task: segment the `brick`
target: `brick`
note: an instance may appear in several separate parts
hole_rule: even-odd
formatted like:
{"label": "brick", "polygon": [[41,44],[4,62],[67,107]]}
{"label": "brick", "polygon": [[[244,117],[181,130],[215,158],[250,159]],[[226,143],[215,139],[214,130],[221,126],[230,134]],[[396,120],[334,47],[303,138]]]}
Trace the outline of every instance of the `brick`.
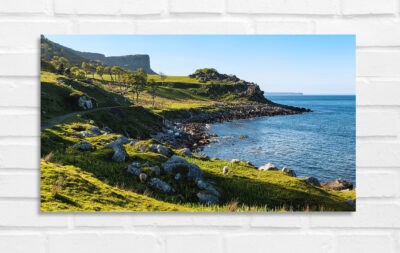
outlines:
{"label": "brick", "polygon": [[73,218],[73,222],[74,226],[79,227],[126,227],[131,225],[131,221],[129,215],[120,213],[121,214],[107,214],[105,217],[104,215],[99,213],[99,214],[95,213],[97,214],[91,214],[87,215],[83,214],[74,214]]}
{"label": "brick", "polygon": [[400,51],[390,50],[386,51],[378,51],[380,50],[372,51],[365,51],[357,50],[357,77],[400,77],[400,65],[398,64],[400,61]]}
{"label": "brick", "polygon": [[201,227],[236,227],[241,226],[244,224],[248,224],[250,219],[248,215],[240,214],[233,216],[220,216],[216,217],[205,214],[189,215],[183,215],[172,213],[167,215],[163,214],[155,213],[147,213],[140,216],[132,217],[132,227],[141,226],[164,227],[194,227],[192,226]]}
{"label": "brick", "polygon": [[87,1],[73,0],[68,1],[58,0],[54,0],[54,8],[56,14],[112,14],[114,15],[120,13],[120,8],[121,0],[107,1],[85,0]]}
{"label": "brick", "polygon": [[400,217],[398,214],[400,211],[400,205],[388,203],[363,203],[363,199],[357,201],[357,208],[356,212],[352,213],[313,213],[310,216],[310,223],[312,228],[376,228],[374,229],[383,228],[400,228]]}
{"label": "brick", "polygon": [[400,164],[400,152],[398,152],[400,149],[400,143],[390,142],[375,142],[377,141],[372,142],[370,141],[366,142],[357,141],[356,150],[357,155],[356,158],[356,162],[357,166],[362,167],[398,167]]}
{"label": "brick", "polygon": [[222,245],[220,242],[218,234],[177,234],[171,235],[166,236],[166,253],[184,253],[189,252],[193,253],[214,252],[223,252]]}
{"label": "brick", "polygon": [[313,26],[312,22],[306,21],[287,21],[281,20],[283,21],[256,21],[255,23],[255,27],[256,33],[263,34],[285,34],[290,33],[301,34],[305,34],[312,33],[313,31]]}
{"label": "brick", "polygon": [[0,76],[38,76],[40,71],[39,70],[39,55],[32,53],[13,53],[11,54],[0,54],[0,64],[3,68],[0,68]]}
{"label": "brick", "polygon": [[342,10],[343,14],[349,15],[366,14],[395,14],[396,12],[395,4],[395,0],[382,0],[378,1],[372,0],[343,0],[342,5]]}
{"label": "brick", "polygon": [[124,253],[137,252],[159,252],[159,246],[154,236],[145,234],[123,233],[95,233],[91,232],[85,233],[64,233],[57,234],[48,234],[48,253],[54,253],[87,252],[95,252],[99,253],[114,252]]}
{"label": "brick", "polygon": [[125,21],[105,20],[86,20],[82,21],[78,21],[78,32],[82,34],[130,34],[134,33],[135,29],[135,28],[134,24],[130,21]]}
{"label": "brick", "polygon": [[0,248],[2,252],[9,253],[24,253],[28,252],[43,253],[45,252],[45,239],[43,236],[36,234],[17,233],[19,234],[0,234]]}
{"label": "brick", "polygon": [[392,110],[373,110],[369,109],[367,110],[358,110],[356,115],[357,119],[357,136],[396,136],[398,133],[398,120],[400,117],[400,113],[396,111]]}
{"label": "brick", "polygon": [[[17,48],[29,49],[33,49],[38,50],[40,47],[40,34],[51,34],[70,33],[72,30],[72,22],[66,21],[54,21],[50,20],[42,21],[19,20],[17,21],[8,21],[0,22],[0,37],[1,35],[0,47]],[[14,32],[10,33],[11,29]]]}
{"label": "brick", "polygon": [[143,15],[152,15],[161,14],[164,10],[164,0],[123,0],[122,3],[121,8],[121,12],[122,14]]}
{"label": "brick", "polygon": [[400,22],[398,19],[390,18],[386,18],[364,19],[356,18],[354,19],[319,19],[315,20],[315,32],[318,34],[356,34],[356,42],[357,46],[400,46]]}
{"label": "brick", "polygon": [[341,235],[337,237],[337,252],[383,252],[387,253],[396,252],[394,240],[390,234],[347,234],[345,235]]}
{"label": "brick", "polygon": [[253,253],[276,252],[284,253],[287,252],[306,252],[308,253],[333,252],[332,236],[323,234],[311,234],[309,233],[305,234],[297,233],[295,234],[276,232],[272,234],[263,232],[258,234],[252,233],[247,233],[231,235],[226,236],[225,241],[226,252],[234,253],[236,252],[241,253],[246,250]]}
{"label": "brick", "polygon": [[21,197],[38,198],[39,192],[39,183],[38,185],[39,177],[39,173],[35,173],[29,172],[31,173],[7,174],[0,174],[0,197]]}
{"label": "brick", "polygon": [[368,82],[357,83],[357,105],[391,105],[396,106],[400,105],[400,99],[398,99],[398,94],[400,94],[400,81],[366,81]]}
{"label": "brick", "polygon": [[266,215],[262,213],[253,213],[250,225],[253,227],[269,227],[267,228],[275,227],[279,228],[282,227],[299,228],[304,225],[302,221],[303,214],[299,213],[294,213],[288,216],[287,213],[271,213],[267,215]]}
{"label": "brick", "polygon": [[339,14],[339,1],[335,0],[289,0],[285,1],[263,0],[257,0],[250,3],[245,0],[227,0],[227,8],[228,12],[235,13],[255,13],[278,14],[304,14],[327,15]]}
{"label": "brick", "polygon": [[224,34],[247,33],[250,28],[250,24],[246,22],[236,21],[205,21],[201,20],[202,21],[140,21],[136,22],[136,33],[143,34],[180,34],[193,33],[194,30],[199,34]]}
{"label": "brick", "polygon": [[26,14],[35,13],[43,13],[46,9],[46,0],[34,0],[36,1],[28,0],[2,0],[1,2],[0,9],[0,13],[22,13]]}
{"label": "brick", "polygon": [[68,218],[64,215],[48,214],[44,214],[39,212],[39,205],[40,199],[29,201],[0,201],[0,227],[11,227],[15,228],[20,227],[67,227],[68,223]]}
{"label": "brick", "polygon": [[389,172],[361,172],[357,172],[357,182],[358,180],[357,188],[357,197],[378,197],[376,198],[393,197],[398,194],[399,184],[399,176],[397,173]]}
{"label": "brick", "polygon": [[[0,145],[0,168],[10,168],[33,169],[39,169],[39,160],[40,154],[39,149],[39,145],[15,145],[9,144],[11,145]],[[23,159],[20,158],[23,157]]]}
{"label": "brick", "polygon": [[16,112],[11,114],[2,114],[2,111],[0,111],[0,121],[5,123],[0,125],[0,136],[39,136],[39,126],[40,122],[39,111],[35,114],[27,112],[27,113]]}
{"label": "brick", "polygon": [[222,13],[224,10],[224,1],[222,0],[200,0],[196,1],[176,0],[169,0],[169,9],[170,13]]}
{"label": "brick", "polygon": [[[39,93],[40,87],[36,78],[34,79],[24,79],[20,80],[16,79],[10,80],[4,80],[0,79],[0,106],[10,106],[17,107],[15,106],[30,107],[38,107],[40,104],[40,98]],[[16,93],[19,96],[15,96]]]}
{"label": "brick", "polygon": [[150,1],[142,0],[122,0],[108,1],[86,0],[88,1],[72,0],[67,2],[62,0],[55,0],[55,12],[59,14],[76,14],[105,15],[135,14],[137,15],[156,14],[161,13],[162,9],[162,0],[154,0]]}

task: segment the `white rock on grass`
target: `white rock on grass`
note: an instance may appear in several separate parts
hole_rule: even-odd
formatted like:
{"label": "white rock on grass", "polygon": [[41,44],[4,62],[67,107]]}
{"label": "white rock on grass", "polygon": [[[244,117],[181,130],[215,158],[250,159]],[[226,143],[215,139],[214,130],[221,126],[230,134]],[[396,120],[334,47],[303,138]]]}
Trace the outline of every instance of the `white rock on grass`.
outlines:
{"label": "white rock on grass", "polygon": [[228,174],[229,170],[229,167],[228,166],[224,166],[222,170],[222,172],[224,175]]}
{"label": "white rock on grass", "polygon": [[268,163],[258,168],[258,170],[263,171],[277,171],[278,169],[275,165],[271,163]]}

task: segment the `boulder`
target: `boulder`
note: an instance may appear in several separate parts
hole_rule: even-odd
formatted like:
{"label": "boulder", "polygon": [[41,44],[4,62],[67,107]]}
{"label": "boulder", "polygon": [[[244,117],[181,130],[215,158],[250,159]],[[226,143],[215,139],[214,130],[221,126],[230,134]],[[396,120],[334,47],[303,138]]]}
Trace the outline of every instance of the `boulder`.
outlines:
{"label": "boulder", "polygon": [[320,187],[321,185],[318,179],[314,177],[307,177],[306,179],[305,177],[305,182],[310,185],[314,185],[315,186]]}
{"label": "boulder", "polygon": [[263,171],[277,171],[278,169],[275,165],[271,163],[268,163],[258,168],[258,170]]}
{"label": "boulder", "polygon": [[141,168],[139,167],[141,166],[137,166],[137,163],[133,163],[129,165],[128,166],[127,172],[134,175],[139,176],[142,172]]}
{"label": "boulder", "polygon": [[232,158],[231,163],[238,164],[240,163],[240,160],[238,159],[233,159]]}
{"label": "boulder", "polygon": [[208,155],[204,154],[201,154],[200,157],[201,160],[209,160],[210,159]]}
{"label": "boulder", "polygon": [[282,171],[283,173],[289,176],[296,177],[296,175],[295,171],[289,168],[285,167],[282,169]]}
{"label": "boulder", "polygon": [[192,157],[192,153],[190,149],[188,148],[184,148],[181,152],[182,156],[188,157]]}
{"label": "boulder", "polygon": [[205,190],[217,197],[219,198],[221,195],[216,189],[214,186],[207,182],[202,179],[199,179],[195,182],[199,189]]}
{"label": "boulder", "polygon": [[91,99],[84,95],[83,95],[79,97],[78,102],[78,106],[84,109],[85,110],[94,108],[93,107],[93,103]]}
{"label": "boulder", "polygon": [[180,181],[182,179],[182,175],[179,173],[177,173],[174,178],[176,181]]}
{"label": "boulder", "polygon": [[81,131],[80,134],[84,137],[93,137],[93,134],[86,131]]}
{"label": "boulder", "polygon": [[145,182],[147,178],[147,174],[143,173],[140,173],[139,176],[140,181],[143,183]]}
{"label": "boulder", "polygon": [[103,132],[104,131],[107,133],[111,133],[112,131],[112,129],[106,126],[103,128]]}
{"label": "boulder", "polygon": [[92,145],[88,142],[86,141],[82,141],[78,144],[75,144],[74,143],[73,148],[84,151],[90,150],[92,149]]}
{"label": "boulder", "polygon": [[125,137],[121,137],[121,138],[105,146],[105,148],[109,148],[114,150],[114,154],[113,155],[112,160],[116,162],[124,162],[127,155],[127,153],[123,145],[127,143],[126,140],[129,140]]}
{"label": "boulder", "polygon": [[161,174],[161,170],[159,166],[152,166],[154,167],[150,167],[149,169],[154,175],[159,176]]}
{"label": "boulder", "polygon": [[196,195],[201,203],[208,204],[206,205],[218,204],[219,202],[219,201],[218,197],[214,196],[214,195],[201,192],[200,192],[196,194]]}
{"label": "boulder", "polygon": [[102,134],[101,130],[97,127],[93,127],[89,129],[90,132],[95,135],[101,135]]}
{"label": "boulder", "polygon": [[229,167],[228,166],[224,166],[222,170],[222,172],[224,175],[228,174],[229,170]]}
{"label": "boulder", "polygon": [[169,157],[173,154],[172,153],[170,149],[164,146],[159,144],[158,146],[157,144],[157,151],[158,153],[163,155]]}
{"label": "boulder", "polygon": [[176,191],[167,183],[158,178],[152,178],[149,183],[150,186],[155,188],[163,192],[168,193]]}
{"label": "boulder", "polygon": [[336,190],[352,190],[353,188],[353,183],[341,179],[337,179],[335,180],[330,182],[322,183],[321,182],[321,186],[327,189]]}
{"label": "boulder", "polygon": [[150,144],[149,146],[149,150],[152,152],[157,152],[157,146],[154,144]]}
{"label": "boulder", "polygon": [[203,178],[203,173],[199,166],[195,164],[190,163],[183,158],[175,155],[173,155],[168,161],[163,164],[164,171],[168,174],[170,175],[174,175],[178,173],[180,173],[185,176],[189,179],[194,181],[199,178],[199,179]]}

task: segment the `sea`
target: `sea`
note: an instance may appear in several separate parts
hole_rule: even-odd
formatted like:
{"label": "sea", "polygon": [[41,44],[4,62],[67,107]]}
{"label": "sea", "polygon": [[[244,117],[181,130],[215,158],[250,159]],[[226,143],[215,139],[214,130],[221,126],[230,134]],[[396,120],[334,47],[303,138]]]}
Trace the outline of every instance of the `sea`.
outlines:
{"label": "sea", "polygon": [[355,96],[351,95],[295,95],[293,96],[268,96],[268,99],[281,104],[310,108],[312,112],[295,115],[276,116],[232,121],[233,122],[217,123],[208,125],[209,132],[219,135],[209,145],[205,146],[203,152],[209,156],[227,160],[238,159],[250,162],[257,166],[261,166],[267,163],[272,163],[280,168],[287,167],[295,170],[298,177],[314,176],[322,182],[327,182],[339,178],[355,183],[356,175],[355,169],[356,119]]}

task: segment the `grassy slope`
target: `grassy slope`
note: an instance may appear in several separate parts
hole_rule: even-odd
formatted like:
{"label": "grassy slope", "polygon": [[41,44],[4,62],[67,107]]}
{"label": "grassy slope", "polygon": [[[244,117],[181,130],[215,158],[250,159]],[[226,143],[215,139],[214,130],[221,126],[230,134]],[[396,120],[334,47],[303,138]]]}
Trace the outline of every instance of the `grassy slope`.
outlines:
{"label": "grassy slope", "polygon": [[[97,85],[92,85],[77,81],[73,81],[57,74],[41,71],[41,106],[43,120],[76,111],[82,111],[83,109],[79,107],[73,97],[76,94],[80,95],[85,94],[95,99],[99,107],[113,106],[126,105],[130,104],[125,98],[115,93],[108,92]],[[45,114],[43,114],[44,110]]]}
{"label": "grassy slope", "polygon": [[[174,116],[187,113],[187,109],[198,108],[205,110],[213,110],[211,97],[202,95],[202,86],[194,82],[188,84],[176,83],[159,89],[156,100],[156,108],[151,108],[151,97],[145,90],[141,97],[141,104],[151,110],[147,110],[140,107],[133,107],[94,112],[76,116],[57,126],[42,131],[42,156],[51,152],[55,153],[52,161],[70,166],[42,165],[42,201],[42,211],[65,211],[90,210],[124,211],[128,210],[137,211],[164,210],[155,207],[160,203],[173,203],[164,207],[169,210],[179,207],[176,211],[190,210],[194,211],[228,211],[231,203],[237,201],[239,205],[237,211],[327,210],[354,210],[344,199],[355,199],[355,191],[342,192],[330,191],[307,185],[303,180],[284,175],[280,172],[261,172],[245,164],[233,165],[226,161],[219,160],[203,161],[194,157],[188,160],[199,165],[205,173],[208,180],[216,183],[223,195],[221,205],[208,207],[197,204],[195,194],[197,189],[191,182],[177,183],[162,175],[162,179],[172,184],[186,199],[186,203],[181,203],[181,199],[175,195],[164,194],[150,188],[126,172],[127,165],[133,161],[148,162],[152,165],[161,165],[167,158],[151,152],[139,152],[139,145],[147,146],[153,140],[145,140],[133,146],[125,145],[130,158],[126,163],[116,163],[109,161],[113,151],[103,148],[106,143],[119,137],[115,134],[85,138],[96,148],[89,152],[81,152],[70,147],[83,139],[78,133],[95,125],[102,127],[106,125],[112,128],[114,132],[127,133],[134,138],[147,138],[150,132],[159,130],[162,124],[160,118],[150,111],[166,116]],[[46,94],[42,96],[42,109],[55,106],[54,114],[58,115],[71,109],[61,102],[69,92],[82,92],[94,97],[103,105],[114,104],[115,98],[121,98],[117,93],[120,89],[108,83],[95,80],[95,88],[80,82],[73,82],[71,86],[56,84],[58,76],[50,73],[41,73],[42,88],[48,86],[54,88],[45,88]],[[108,191],[116,191],[127,199],[139,199],[144,204],[135,206],[116,198],[102,199]],[[58,176],[75,178],[82,174],[78,181],[72,180],[62,188],[61,198],[53,192],[54,186],[59,184]],[[226,176],[221,175],[221,168],[228,164],[232,171]],[[97,185],[96,191],[84,186],[86,182]],[[59,102],[54,104],[43,98],[48,95]],[[133,94],[127,93],[126,98],[133,100]],[[188,77],[174,80],[181,82]],[[158,203],[153,206],[147,202]],[[63,93],[59,90],[69,90]]]}
{"label": "grassy slope", "polygon": [[108,185],[108,184],[97,179],[93,175],[73,166],[62,166],[58,164],[43,162],[42,160],[41,165],[41,211],[69,212],[80,211],[102,211],[113,212],[136,211],[191,211],[191,209],[181,206],[161,201],[139,194]]}
{"label": "grassy slope", "polygon": [[[307,185],[302,179],[287,176],[278,171],[261,172],[254,167],[243,163],[235,165],[223,160],[217,160],[203,161],[197,158],[186,158],[191,162],[198,164],[205,173],[205,177],[216,184],[223,195],[221,206],[216,206],[209,208],[204,207],[196,203],[196,186],[190,182],[177,182],[166,176],[159,177],[168,182],[188,201],[181,205],[200,211],[208,211],[212,210],[227,211],[230,203],[234,201],[239,201],[239,211],[249,210],[254,211],[287,210],[352,210],[351,206],[343,201],[349,198],[355,199],[355,191],[341,192],[328,191],[323,189]],[[76,134],[77,132],[91,127],[89,119],[80,119],[80,123],[66,123],[52,129],[48,129],[42,132],[42,156],[51,150],[54,154],[52,161],[63,164],[72,165],[89,173],[93,177],[105,182],[110,186],[119,188],[121,191],[134,192],[138,194],[146,194],[155,199],[177,204],[181,203],[180,198],[176,195],[165,194],[152,189],[127,173],[126,168],[129,163],[136,161],[143,163],[148,161],[151,166],[160,165],[168,159],[156,153],[139,151],[140,146],[146,147],[152,140],[141,141],[134,146],[124,145],[129,155],[129,160],[123,163],[115,163],[111,161],[112,151],[104,148],[107,143],[119,137],[116,133],[103,136],[88,137],[84,139],[88,141],[94,146],[94,151],[82,152],[70,147],[75,143],[80,142],[83,138]],[[44,194],[48,195],[52,185],[56,184],[55,178],[49,181]],[[226,164],[231,168],[230,173],[226,176],[222,175],[221,170]],[[55,197],[51,198],[48,196],[48,202],[59,202]],[[47,145],[47,139],[50,134],[53,143]],[[76,184],[71,188],[80,189],[82,185]],[[75,198],[66,193],[65,197]],[[44,206],[43,210],[53,210]],[[78,207],[70,206],[74,211]],[[114,206],[114,210],[118,210],[119,206]]]}

